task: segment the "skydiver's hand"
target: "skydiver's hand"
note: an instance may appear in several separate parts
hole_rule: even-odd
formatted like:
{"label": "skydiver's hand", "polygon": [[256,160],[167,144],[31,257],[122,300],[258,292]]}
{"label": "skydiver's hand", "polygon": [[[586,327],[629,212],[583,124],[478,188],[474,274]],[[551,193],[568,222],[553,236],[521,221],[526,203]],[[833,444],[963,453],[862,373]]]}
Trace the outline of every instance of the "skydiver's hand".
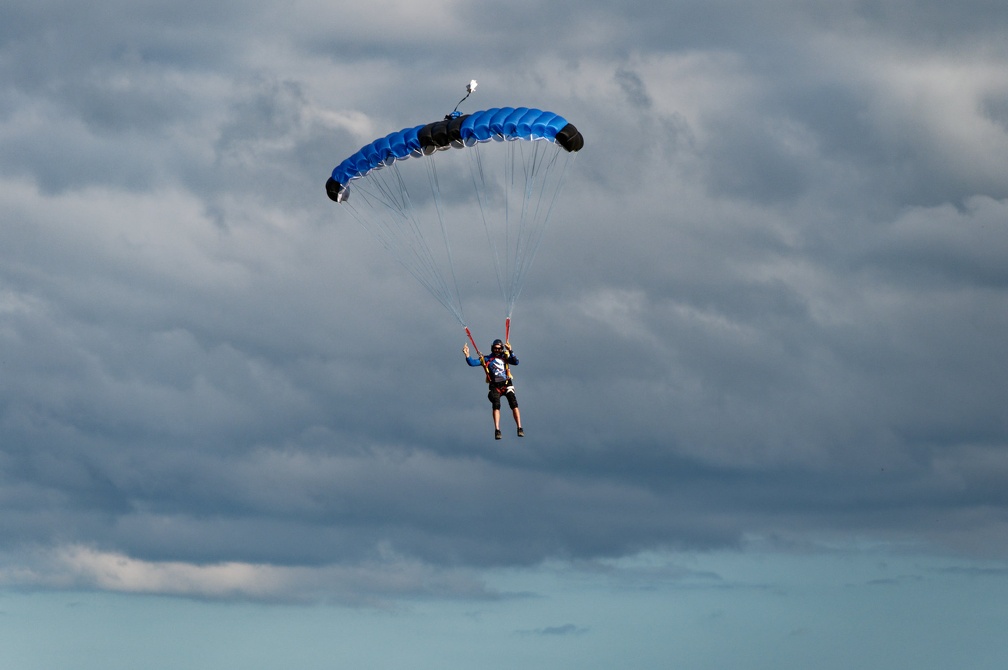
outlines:
{"label": "skydiver's hand", "polygon": [[464,354],[468,359],[470,351],[468,345],[469,344],[464,344],[463,347],[463,352]]}

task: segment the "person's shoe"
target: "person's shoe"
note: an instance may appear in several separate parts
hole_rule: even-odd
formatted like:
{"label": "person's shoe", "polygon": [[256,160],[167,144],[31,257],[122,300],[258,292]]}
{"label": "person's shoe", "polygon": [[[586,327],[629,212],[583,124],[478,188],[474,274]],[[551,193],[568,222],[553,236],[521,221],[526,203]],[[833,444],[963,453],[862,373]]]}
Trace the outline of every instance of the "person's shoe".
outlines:
{"label": "person's shoe", "polygon": [[502,439],[502,434],[500,430],[496,428],[495,433],[495,439],[498,440]]}
{"label": "person's shoe", "polygon": [[524,432],[522,427],[518,427],[517,430],[517,436],[520,437],[524,437]]}

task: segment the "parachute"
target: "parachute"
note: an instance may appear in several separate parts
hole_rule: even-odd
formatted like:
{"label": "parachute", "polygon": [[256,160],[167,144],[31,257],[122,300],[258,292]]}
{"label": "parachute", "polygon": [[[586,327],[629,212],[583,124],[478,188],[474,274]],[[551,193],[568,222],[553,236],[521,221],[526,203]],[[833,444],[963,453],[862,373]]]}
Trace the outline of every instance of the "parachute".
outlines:
{"label": "parachute", "polygon": [[[584,146],[583,137],[576,127],[556,113],[525,107],[500,107],[462,115],[457,109],[440,121],[405,128],[370,142],[338,164],[326,184],[327,196],[347,210],[469,331],[462,305],[463,287],[473,289],[490,264],[495,268],[508,329],[513,310],[574,156]],[[478,252],[463,244],[464,258],[453,257],[453,242],[471,233],[481,220],[487,241]],[[473,80],[467,88],[467,98],[477,84]]]}

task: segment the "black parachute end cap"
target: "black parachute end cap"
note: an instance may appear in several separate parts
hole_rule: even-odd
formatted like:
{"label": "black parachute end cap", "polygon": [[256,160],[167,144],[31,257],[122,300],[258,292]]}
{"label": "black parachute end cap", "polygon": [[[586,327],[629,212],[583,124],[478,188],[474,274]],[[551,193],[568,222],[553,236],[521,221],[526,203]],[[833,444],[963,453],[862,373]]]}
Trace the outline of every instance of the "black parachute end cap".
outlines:
{"label": "black parachute end cap", "polygon": [[582,135],[573,124],[569,123],[557,133],[555,137],[557,143],[566,150],[570,152],[576,152],[582,149],[584,145],[584,140]]}
{"label": "black parachute end cap", "polygon": [[331,177],[326,181],[326,192],[328,197],[335,202],[340,202],[339,194],[342,187],[340,183]]}

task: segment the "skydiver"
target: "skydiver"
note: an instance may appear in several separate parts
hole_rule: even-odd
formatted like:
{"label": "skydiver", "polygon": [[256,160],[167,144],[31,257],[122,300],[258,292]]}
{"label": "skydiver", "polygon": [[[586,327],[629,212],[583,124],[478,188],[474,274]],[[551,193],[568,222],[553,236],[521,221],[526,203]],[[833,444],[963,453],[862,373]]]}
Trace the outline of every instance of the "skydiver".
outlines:
{"label": "skydiver", "polygon": [[482,366],[486,374],[489,387],[488,398],[492,405],[492,412],[495,429],[495,439],[500,440],[502,436],[500,428],[500,418],[501,396],[506,397],[517,427],[517,437],[523,437],[524,433],[521,424],[520,414],[514,388],[510,367],[519,363],[511,348],[509,343],[504,343],[499,339],[495,339],[491,347],[491,353],[484,357],[470,357],[470,350],[467,343],[463,345],[463,352],[470,367]]}

